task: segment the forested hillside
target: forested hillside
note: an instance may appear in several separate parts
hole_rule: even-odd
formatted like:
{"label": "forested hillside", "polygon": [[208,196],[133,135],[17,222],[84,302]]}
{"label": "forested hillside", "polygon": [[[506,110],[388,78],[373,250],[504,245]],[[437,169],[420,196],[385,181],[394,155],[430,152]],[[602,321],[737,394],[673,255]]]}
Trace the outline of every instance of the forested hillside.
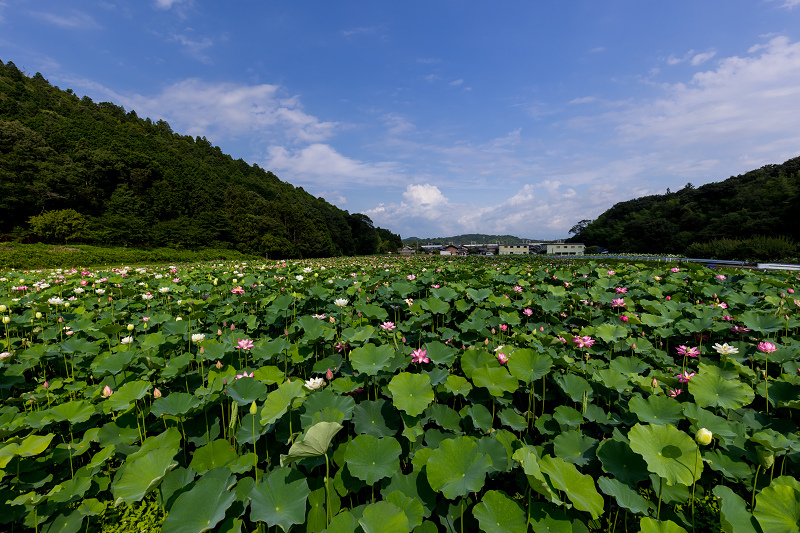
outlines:
{"label": "forested hillside", "polygon": [[108,102],[96,102],[51,85],[40,73],[28,78],[12,62],[0,63],[0,238],[10,240],[150,246],[234,248],[246,253],[282,258],[369,254],[401,248],[400,236],[374,226],[367,216],[342,210],[280,180],[273,173],[228,156],[203,137],[194,138],[174,132],[166,121],[138,117],[136,112]]}
{"label": "forested hillside", "polygon": [[606,247],[615,252],[669,253],[714,256],[719,259],[754,257],[797,253],[795,243],[800,241],[800,156],[778,165],[769,165],[726,180],[697,187],[688,184],[679,191],[644,197],[616,204],[593,221],[581,221],[570,231],[575,235],[569,241]]}
{"label": "forested hillside", "polygon": [[403,244],[415,245],[418,241],[420,245],[429,243],[446,245],[447,244],[461,245],[474,244],[487,244],[510,243],[520,242],[522,239],[518,237],[510,235],[469,234],[464,234],[455,236],[447,237],[425,238],[411,237],[403,239]]}

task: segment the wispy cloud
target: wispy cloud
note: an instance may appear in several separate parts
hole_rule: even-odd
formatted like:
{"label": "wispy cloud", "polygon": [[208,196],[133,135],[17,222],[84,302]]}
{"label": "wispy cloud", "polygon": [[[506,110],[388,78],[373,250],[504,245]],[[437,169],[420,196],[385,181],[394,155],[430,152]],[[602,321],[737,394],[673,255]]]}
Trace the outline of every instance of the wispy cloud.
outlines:
{"label": "wispy cloud", "polygon": [[449,84],[449,85],[454,86],[459,86],[463,84],[464,80],[462,79],[456,79],[458,80],[451,81]]}
{"label": "wispy cloud", "polygon": [[213,46],[213,41],[207,37],[203,37],[198,39],[194,39],[186,35],[180,34],[173,34],[170,40],[174,42],[180,43],[188,54],[197,59],[206,63],[210,62],[210,58],[204,54],[205,50]]}
{"label": "wispy cloud", "polygon": [[191,0],[155,0],[155,5],[158,9],[167,10],[171,9],[172,7]]}
{"label": "wispy cloud", "polygon": [[76,10],[70,10],[62,13],[48,12],[36,12],[30,13],[34,16],[46,22],[63,28],[81,30],[87,30],[99,28],[100,26],[93,17],[83,12]]}

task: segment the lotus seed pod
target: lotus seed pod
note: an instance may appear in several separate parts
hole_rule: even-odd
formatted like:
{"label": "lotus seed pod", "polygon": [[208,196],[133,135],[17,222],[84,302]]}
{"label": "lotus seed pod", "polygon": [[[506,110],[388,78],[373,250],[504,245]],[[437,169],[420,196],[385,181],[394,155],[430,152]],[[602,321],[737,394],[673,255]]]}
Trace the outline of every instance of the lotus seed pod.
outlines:
{"label": "lotus seed pod", "polygon": [[713,435],[712,432],[705,428],[700,428],[695,435],[695,439],[698,444],[705,446],[711,443]]}
{"label": "lotus seed pod", "polygon": [[765,469],[771,468],[774,464],[774,452],[763,447],[759,447],[756,449],[759,460],[760,465]]}

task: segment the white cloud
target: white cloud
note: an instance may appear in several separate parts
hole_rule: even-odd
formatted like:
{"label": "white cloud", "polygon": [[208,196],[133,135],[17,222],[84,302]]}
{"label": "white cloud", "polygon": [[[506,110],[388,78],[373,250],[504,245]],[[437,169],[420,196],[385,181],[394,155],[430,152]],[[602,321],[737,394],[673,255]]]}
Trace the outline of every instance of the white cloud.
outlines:
{"label": "white cloud", "polygon": [[403,197],[411,207],[422,207],[426,208],[446,204],[448,200],[435,185],[428,184],[421,185],[408,185],[405,193],[403,193]]}
{"label": "white cloud", "polygon": [[89,15],[77,10],[69,10],[69,12],[60,14],[49,12],[36,12],[31,14],[51,24],[65,28],[72,29],[85,30],[99,28],[99,24]]}
{"label": "white cloud", "polygon": [[458,79],[449,83],[449,85],[454,86],[458,86],[463,84],[464,80],[462,79]]}
{"label": "white cloud", "polygon": [[711,59],[716,55],[716,51],[711,51],[702,53],[693,56],[690,61],[691,65],[696,66],[701,64]]}
{"label": "white cloud", "polygon": [[187,0],[155,0],[155,6],[159,9],[167,10],[171,8],[175,5],[180,4]]}
{"label": "white cloud", "polygon": [[597,98],[593,96],[588,96],[586,97],[581,97],[575,98],[567,103],[571,104],[578,104],[591,103],[597,101]]}
{"label": "white cloud", "polygon": [[209,57],[203,54],[204,50],[213,46],[213,42],[210,38],[206,37],[199,39],[193,39],[185,35],[179,34],[173,34],[170,40],[178,42],[185,47],[186,51],[192,56],[204,62],[209,62]]}

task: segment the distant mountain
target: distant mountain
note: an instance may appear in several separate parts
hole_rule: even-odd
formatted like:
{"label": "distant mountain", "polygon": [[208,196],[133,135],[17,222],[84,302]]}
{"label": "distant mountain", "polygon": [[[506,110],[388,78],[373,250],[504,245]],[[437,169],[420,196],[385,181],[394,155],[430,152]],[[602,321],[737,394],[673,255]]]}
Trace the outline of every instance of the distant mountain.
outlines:
{"label": "distant mountain", "polygon": [[38,73],[29,78],[11,62],[0,62],[0,240],[42,241],[186,248],[234,248],[249,254],[281,258],[363,255],[396,250],[402,246],[400,236],[374,225],[367,215],[345,211],[278,178],[275,174],[225,154],[205,138],[175,133],[166,121],[139,118],[135,112],[109,102],[94,103],[88,96],[78,97],[71,89],[61,90]]}
{"label": "distant mountain", "polygon": [[680,190],[660,195],[647,196],[616,204],[593,221],[587,220],[580,221],[569,231],[575,235],[569,241],[604,247],[613,252],[670,253],[721,259],[763,259],[776,260],[797,253],[796,242],[800,241],[800,156],[777,165],[769,165],[722,181],[695,187],[690,183]]}
{"label": "distant mountain", "polygon": [[[420,245],[431,244],[439,244],[443,245],[450,244],[458,245],[477,244],[498,244],[523,242],[522,238],[511,235],[470,234],[447,237],[425,238],[411,237],[403,239],[403,245],[414,245],[418,242]],[[524,239],[529,241],[532,239]]]}

